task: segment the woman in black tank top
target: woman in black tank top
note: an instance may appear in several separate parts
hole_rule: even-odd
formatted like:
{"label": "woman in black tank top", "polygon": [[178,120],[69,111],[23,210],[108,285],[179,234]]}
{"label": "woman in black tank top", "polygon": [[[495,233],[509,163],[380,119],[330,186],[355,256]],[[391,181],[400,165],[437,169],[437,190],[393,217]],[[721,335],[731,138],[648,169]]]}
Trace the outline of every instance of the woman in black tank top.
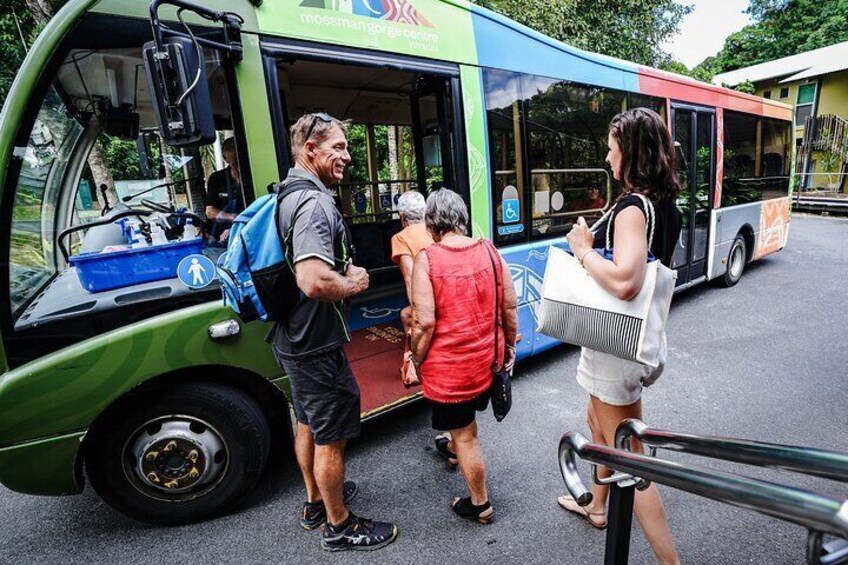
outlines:
{"label": "woman in black tank top", "polygon": [[[670,265],[681,224],[681,216],[674,203],[681,187],[675,171],[674,150],[669,131],[661,117],[651,110],[636,108],[617,115],[610,124],[607,159],[615,179],[621,183],[622,193],[605,221],[610,222],[610,244],[613,249],[613,260],[609,261],[594,251],[595,247],[606,247],[607,224],[598,226],[595,237],[581,216],[568,235],[568,242],[574,255],[596,282],[611,294],[623,300],[633,299],[642,288],[649,250],[666,265]],[[615,431],[621,419],[642,417],[641,391],[657,379],[664,366],[649,367],[583,347],[578,368],[577,382],[590,394],[588,419],[594,442],[614,447]],[[660,564],[679,563],[659,492],[653,483],[647,490],[635,493],[635,513]],[[605,528],[608,486],[593,485],[593,499],[590,505],[581,508],[570,496],[560,496],[558,502],[564,509],[579,515],[596,528]],[[646,236],[647,215],[641,198],[637,194],[648,197],[656,213],[654,238],[650,245]],[[601,477],[610,476],[609,470],[598,471]]]}

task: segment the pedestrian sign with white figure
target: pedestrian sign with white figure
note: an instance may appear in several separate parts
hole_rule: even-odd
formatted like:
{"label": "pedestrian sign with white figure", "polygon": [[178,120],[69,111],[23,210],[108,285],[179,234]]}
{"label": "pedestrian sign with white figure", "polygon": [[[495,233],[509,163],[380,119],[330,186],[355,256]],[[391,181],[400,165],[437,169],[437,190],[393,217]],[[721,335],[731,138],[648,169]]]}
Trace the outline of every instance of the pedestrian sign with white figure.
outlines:
{"label": "pedestrian sign with white figure", "polygon": [[210,259],[203,255],[199,254],[192,254],[182,259],[179,264],[177,270],[177,274],[182,283],[190,288],[195,289],[203,288],[209,285],[215,278],[215,265]]}

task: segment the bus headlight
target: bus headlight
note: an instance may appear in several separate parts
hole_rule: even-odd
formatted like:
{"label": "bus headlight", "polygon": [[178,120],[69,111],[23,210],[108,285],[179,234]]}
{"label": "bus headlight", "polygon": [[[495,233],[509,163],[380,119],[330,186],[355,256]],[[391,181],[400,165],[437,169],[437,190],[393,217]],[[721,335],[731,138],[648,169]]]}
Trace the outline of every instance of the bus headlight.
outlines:
{"label": "bus headlight", "polygon": [[217,323],[210,326],[208,330],[210,338],[215,339],[219,339],[237,336],[240,332],[240,325],[237,320],[228,320],[226,321]]}

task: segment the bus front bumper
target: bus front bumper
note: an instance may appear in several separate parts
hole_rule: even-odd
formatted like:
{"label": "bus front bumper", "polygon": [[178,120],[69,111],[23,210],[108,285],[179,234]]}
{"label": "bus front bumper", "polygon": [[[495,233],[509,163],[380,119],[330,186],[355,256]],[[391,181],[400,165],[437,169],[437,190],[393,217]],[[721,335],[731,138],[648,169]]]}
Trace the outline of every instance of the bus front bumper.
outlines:
{"label": "bus front bumper", "polygon": [[42,495],[61,495],[78,494],[82,492],[84,482],[77,464],[82,440],[86,432],[78,432],[70,434],[37,440],[0,448],[0,482],[9,489],[20,493]]}

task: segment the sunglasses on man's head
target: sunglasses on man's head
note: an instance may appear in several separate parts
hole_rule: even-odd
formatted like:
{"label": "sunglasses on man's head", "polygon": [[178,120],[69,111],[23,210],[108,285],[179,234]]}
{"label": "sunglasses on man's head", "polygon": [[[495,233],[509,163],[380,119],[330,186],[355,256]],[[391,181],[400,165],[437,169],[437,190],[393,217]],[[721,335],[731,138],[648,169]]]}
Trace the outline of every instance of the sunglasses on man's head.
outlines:
{"label": "sunglasses on man's head", "polygon": [[330,115],[324,112],[319,113],[313,114],[313,118],[310,126],[304,139],[304,142],[310,139],[313,132],[318,119],[325,123],[332,123],[333,119]]}

